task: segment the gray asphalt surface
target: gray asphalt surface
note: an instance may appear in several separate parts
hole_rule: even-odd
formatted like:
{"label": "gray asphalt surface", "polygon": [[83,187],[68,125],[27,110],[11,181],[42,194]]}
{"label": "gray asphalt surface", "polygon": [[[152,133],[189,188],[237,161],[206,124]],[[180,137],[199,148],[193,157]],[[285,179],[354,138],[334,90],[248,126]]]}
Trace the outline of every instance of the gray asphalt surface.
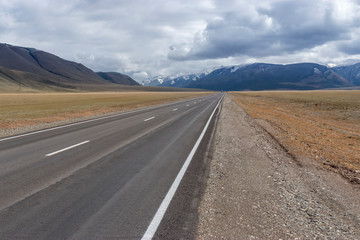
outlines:
{"label": "gray asphalt surface", "polygon": [[210,96],[165,105],[122,114],[84,123],[6,140],[0,140],[0,239],[138,239],[142,237],[167,192],[200,134],[210,115],[222,95],[215,94]]}

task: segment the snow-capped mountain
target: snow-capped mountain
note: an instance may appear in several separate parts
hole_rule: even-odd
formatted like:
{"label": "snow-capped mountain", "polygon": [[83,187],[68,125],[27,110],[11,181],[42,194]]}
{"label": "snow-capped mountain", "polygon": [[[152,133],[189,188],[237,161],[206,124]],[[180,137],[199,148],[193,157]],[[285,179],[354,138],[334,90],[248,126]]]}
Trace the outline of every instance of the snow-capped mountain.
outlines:
{"label": "snow-capped mountain", "polygon": [[[212,90],[224,90],[228,91],[235,90],[260,90],[283,89],[290,89],[305,90],[329,88],[350,87],[355,86],[353,82],[349,81],[334,70],[325,66],[313,63],[302,63],[285,65],[261,63],[253,63],[255,64],[229,66],[216,68],[198,74],[194,74],[179,76],[159,77],[149,80],[148,85],[153,86],[181,87],[192,88],[198,88]],[[360,63],[359,65],[359,73],[360,71]]]}
{"label": "snow-capped mountain", "polygon": [[194,74],[182,75],[159,76],[152,77],[147,80],[143,81],[143,85],[147,86],[151,86],[182,87],[187,87],[192,81],[196,81],[199,79],[204,77],[212,72],[216,69],[221,68],[219,67],[215,68],[210,68],[203,71],[199,73]]}

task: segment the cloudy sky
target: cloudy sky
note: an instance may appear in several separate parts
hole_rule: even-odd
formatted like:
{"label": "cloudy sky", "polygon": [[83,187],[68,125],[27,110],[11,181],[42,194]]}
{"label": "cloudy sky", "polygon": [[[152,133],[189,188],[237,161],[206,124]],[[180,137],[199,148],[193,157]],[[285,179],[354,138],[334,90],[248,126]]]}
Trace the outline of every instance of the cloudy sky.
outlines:
{"label": "cloudy sky", "polygon": [[13,0],[0,0],[0,42],[21,46],[32,47],[52,53],[66,59],[82,63],[96,71],[116,71],[128,74],[139,81],[157,75],[180,74],[198,72],[215,66],[244,64],[256,62],[282,63],[313,62],[324,64],[343,64],[360,59],[360,0],[185,0]]}

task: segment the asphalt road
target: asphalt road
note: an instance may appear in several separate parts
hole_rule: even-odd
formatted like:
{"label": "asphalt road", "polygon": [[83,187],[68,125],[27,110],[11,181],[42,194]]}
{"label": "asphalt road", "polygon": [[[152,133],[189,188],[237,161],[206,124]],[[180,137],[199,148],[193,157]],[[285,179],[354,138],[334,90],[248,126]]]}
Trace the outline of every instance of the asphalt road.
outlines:
{"label": "asphalt road", "polygon": [[169,189],[179,172],[218,102],[221,98],[221,93],[209,96],[130,112],[21,136],[13,138],[0,139],[0,239],[137,239],[142,238]]}

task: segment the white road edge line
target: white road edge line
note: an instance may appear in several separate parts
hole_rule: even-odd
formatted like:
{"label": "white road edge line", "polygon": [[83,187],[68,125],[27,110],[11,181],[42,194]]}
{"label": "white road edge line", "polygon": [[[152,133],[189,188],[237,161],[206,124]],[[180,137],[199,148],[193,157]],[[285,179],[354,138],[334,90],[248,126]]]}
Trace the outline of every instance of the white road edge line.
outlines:
{"label": "white road edge line", "polygon": [[149,118],[148,118],[144,120],[145,122],[151,120],[155,118],[156,117],[151,117]]}
{"label": "white road edge line", "polygon": [[223,97],[221,97],[209,118],[203,130],[192,149],[187,158],[178,174],[170,188],[162,202],[156,213],[147,229],[142,238],[142,240],[147,240],[152,239],[170,203],[188,167],[199,145],[204,136],[207,129],[213,116],[221,101]]}
{"label": "white road edge line", "polygon": [[179,108],[175,108],[171,111],[177,111],[178,109]]}
{"label": "white road edge line", "polygon": [[137,109],[130,111],[120,113],[102,117],[86,120],[69,124],[50,128],[22,134],[13,136],[7,137],[0,139],[0,142],[4,141],[18,138],[44,132],[52,131],[54,130],[68,127],[82,124],[100,120],[116,117],[128,114],[135,113],[160,107],[174,105],[179,103],[180,102],[188,102],[193,100],[189,98],[189,100],[167,103],[166,104],[156,105],[150,107]]}
{"label": "white road edge line", "polygon": [[89,140],[82,142],[68,147],[54,152],[47,154],[46,155],[47,157],[52,156],[54,155],[65,151],[79,146],[90,142]]}

